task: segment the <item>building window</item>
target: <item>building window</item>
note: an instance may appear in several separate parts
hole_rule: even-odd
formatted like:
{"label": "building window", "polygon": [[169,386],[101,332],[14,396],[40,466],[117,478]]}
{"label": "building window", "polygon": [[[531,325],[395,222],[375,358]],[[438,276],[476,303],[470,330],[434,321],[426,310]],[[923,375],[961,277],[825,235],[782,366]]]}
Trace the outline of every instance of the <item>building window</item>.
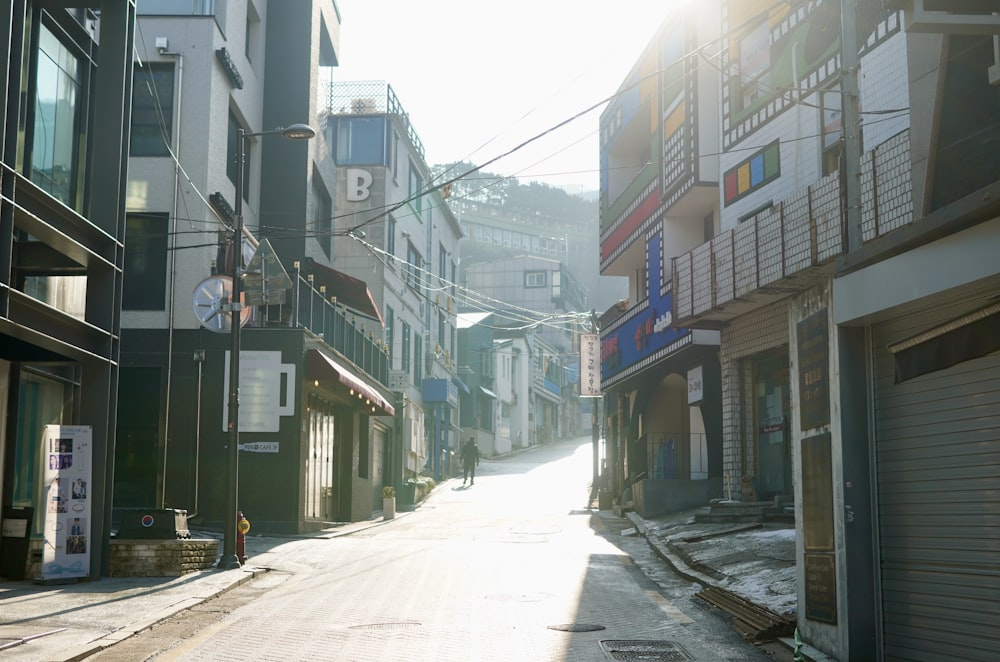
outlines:
{"label": "building window", "polygon": [[423,361],[422,352],[423,346],[421,334],[414,334],[414,385],[419,388],[422,386],[423,372]]}
{"label": "building window", "polygon": [[36,73],[35,108],[33,120],[31,162],[31,181],[70,207],[77,208],[77,182],[81,180],[80,169],[81,118],[83,79],[83,69],[78,58],[43,25],[39,29],[38,59]]}
{"label": "building window", "polygon": [[421,255],[411,241],[407,241],[407,249],[406,280],[407,284],[418,292],[421,292],[421,286],[422,280],[420,275],[423,261]]}
{"label": "building window", "polygon": [[398,132],[394,130],[393,135],[392,150],[390,158],[392,176],[395,182],[398,178],[398,166],[399,156],[400,136]]}
{"label": "building window", "polygon": [[136,66],[134,70],[130,135],[130,156],[169,156],[169,145],[172,140],[173,99],[174,87],[174,68],[172,64],[158,63],[150,63],[145,66]]}
{"label": "building window", "polygon": [[410,327],[408,323],[404,321],[402,325],[401,352],[401,369],[403,372],[410,373],[411,369],[410,359],[411,355],[411,336]]}
{"label": "building window", "polygon": [[165,305],[168,243],[168,215],[164,213],[129,213],[126,218],[126,232],[122,307],[126,310],[163,310]]}
{"label": "building window", "polygon": [[391,366],[391,361],[393,353],[393,346],[395,322],[394,308],[386,305],[385,332],[385,340],[388,351],[388,355]]}
{"label": "building window", "polygon": [[[227,176],[235,187],[238,176],[239,162],[241,150],[239,131],[242,126],[230,110],[229,117],[227,143],[228,156],[227,163]],[[243,173],[243,201],[249,201],[251,152],[251,144],[245,144],[245,159]]]}
{"label": "building window", "polygon": [[337,165],[383,165],[385,137],[385,117],[338,117],[337,122],[335,153],[335,161]]}
{"label": "building window", "polygon": [[562,295],[561,292],[561,271],[552,271],[552,299],[560,299]]}
{"label": "building window", "polygon": [[423,190],[424,184],[416,163],[411,159],[409,163],[409,184],[408,195],[411,205],[414,209],[418,218],[421,217],[423,209]]}
{"label": "building window", "polygon": [[253,2],[247,2],[247,8],[245,38],[245,54],[248,61],[252,63],[256,60],[260,46],[260,29],[261,21]]}
{"label": "building window", "polygon": [[524,272],[524,288],[538,288],[546,286],[546,272],[542,271]]}
{"label": "building window", "polygon": [[395,261],[396,235],[397,224],[395,218],[391,216],[387,216],[386,228],[385,247],[386,251],[391,257],[389,264],[393,265]]}
{"label": "building window", "polygon": [[443,311],[439,310],[437,312],[437,341],[438,345],[444,347],[445,346],[445,315]]}

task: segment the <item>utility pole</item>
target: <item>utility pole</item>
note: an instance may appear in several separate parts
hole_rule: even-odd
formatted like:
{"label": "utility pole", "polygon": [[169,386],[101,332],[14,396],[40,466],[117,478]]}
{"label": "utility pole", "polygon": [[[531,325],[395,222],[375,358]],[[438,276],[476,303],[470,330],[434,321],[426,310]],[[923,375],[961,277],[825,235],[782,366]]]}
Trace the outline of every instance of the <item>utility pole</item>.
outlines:
{"label": "utility pole", "polygon": [[858,57],[856,10],[857,0],[841,0],[842,119],[843,143],[843,166],[842,170],[847,242],[848,253],[860,248],[863,243],[863,238],[860,181],[860,160],[861,156],[858,73],[860,64]]}

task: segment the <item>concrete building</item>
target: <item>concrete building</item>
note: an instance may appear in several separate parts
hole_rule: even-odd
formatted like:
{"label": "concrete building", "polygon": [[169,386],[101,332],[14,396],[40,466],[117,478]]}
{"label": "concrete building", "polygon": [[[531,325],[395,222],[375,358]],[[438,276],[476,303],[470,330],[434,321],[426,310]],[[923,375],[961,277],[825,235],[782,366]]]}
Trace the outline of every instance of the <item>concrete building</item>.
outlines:
{"label": "concrete building", "polygon": [[712,238],[719,228],[719,71],[702,60],[699,47],[719,40],[719,2],[698,2],[675,8],[635,63],[601,117],[600,261],[602,274],[629,278],[629,298],[605,311],[601,318],[601,386],[604,402],[604,428],[608,474],[603,480],[620,503],[646,516],[691,507],[722,495],[723,432],[720,419],[719,332],[713,329],[688,329],[678,326],[673,312],[680,285],[670,272],[671,260]]}
{"label": "concrete building", "polygon": [[[389,401],[387,355],[378,342],[361,329],[356,319],[381,319],[362,282],[333,270],[333,215],[337,176],[332,150],[321,134],[325,113],[319,89],[339,60],[339,13],[333,0],[281,3],[253,0],[239,3],[140,2],[130,168],[127,185],[128,239],[125,260],[121,385],[115,505],[121,508],[177,507],[205,526],[225,521],[228,490],[230,369],[233,346],[229,308],[236,209],[243,217],[241,285],[246,302],[240,335],[238,505],[256,530],[298,532],[322,527],[327,522],[363,519],[379,508],[394,405]],[[313,140],[285,141],[277,128],[305,122],[317,130]]]}
{"label": "concrete building", "polygon": [[1000,363],[997,343],[1000,229],[996,200],[1000,161],[989,145],[998,128],[996,37],[1000,24],[984,5],[919,1],[841,3],[830,0],[790,10],[760,2],[721,3],[720,86],[719,232],[709,241],[673,258],[673,324],[686,328],[720,330],[724,473],[723,496],[743,502],[793,498],[796,519],[800,631],[808,641],[838,659],[990,659],[996,648],[997,532],[986,523],[998,517],[997,487]]}
{"label": "concrete building", "polygon": [[421,140],[393,89],[386,82],[364,81],[331,84],[328,97],[329,116],[324,129],[338,167],[336,193],[333,256],[338,269],[365,280],[384,319],[384,330],[369,320],[358,325],[387,348],[390,365],[390,386],[399,411],[395,421],[401,447],[394,472],[409,477],[422,473],[437,478],[447,474],[450,455],[459,445],[459,393],[468,387],[456,376],[456,346],[458,244],[463,235],[438,183],[432,179]]}
{"label": "concrete building", "polygon": [[[123,183],[126,172],[131,78],[127,74],[132,57],[135,3],[121,0],[97,2],[44,2],[12,0],[0,14],[0,33],[6,46],[0,53],[4,78],[0,80],[0,298],[0,495],[3,507],[4,537],[0,539],[1,573],[11,578],[24,576],[29,546],[42,553],[42,575],[53,577],[65,566],[76,576],[98,577],[107,572],[107,543],[109,538],[119,370],[123,253],[126,229]],[[74,479],[72,494],[59,480],[62,469],[86,469],[88,477]],[[83,532],[68,539],[68,506],[83,522]],[[44,535],[49,550],[69,555],[51,562],[41,543]]]}

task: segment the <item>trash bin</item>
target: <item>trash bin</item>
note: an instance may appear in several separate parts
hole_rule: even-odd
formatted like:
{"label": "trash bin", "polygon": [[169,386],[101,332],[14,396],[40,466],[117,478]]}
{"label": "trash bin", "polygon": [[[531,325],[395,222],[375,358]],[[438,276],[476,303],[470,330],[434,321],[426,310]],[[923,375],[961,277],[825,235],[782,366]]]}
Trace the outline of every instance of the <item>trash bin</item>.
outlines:
{"label": "trash bin", "polygon": [[11,580],[24,580],[27,558],[30,545],[30,536],[34,513],[34,508],[30,507],[22,508],[4,508],[0,525],[0,575]]}

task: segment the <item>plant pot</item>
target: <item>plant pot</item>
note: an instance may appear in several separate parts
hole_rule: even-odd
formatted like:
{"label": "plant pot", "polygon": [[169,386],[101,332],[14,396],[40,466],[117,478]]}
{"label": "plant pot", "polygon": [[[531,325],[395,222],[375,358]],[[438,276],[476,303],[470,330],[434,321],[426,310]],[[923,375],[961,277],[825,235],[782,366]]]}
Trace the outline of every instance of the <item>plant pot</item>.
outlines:
{"label": "plant pot", "polygon": [[385,520],[394,519],[396,511],[396,501],[395,497],[383,497],[383,517]]}

